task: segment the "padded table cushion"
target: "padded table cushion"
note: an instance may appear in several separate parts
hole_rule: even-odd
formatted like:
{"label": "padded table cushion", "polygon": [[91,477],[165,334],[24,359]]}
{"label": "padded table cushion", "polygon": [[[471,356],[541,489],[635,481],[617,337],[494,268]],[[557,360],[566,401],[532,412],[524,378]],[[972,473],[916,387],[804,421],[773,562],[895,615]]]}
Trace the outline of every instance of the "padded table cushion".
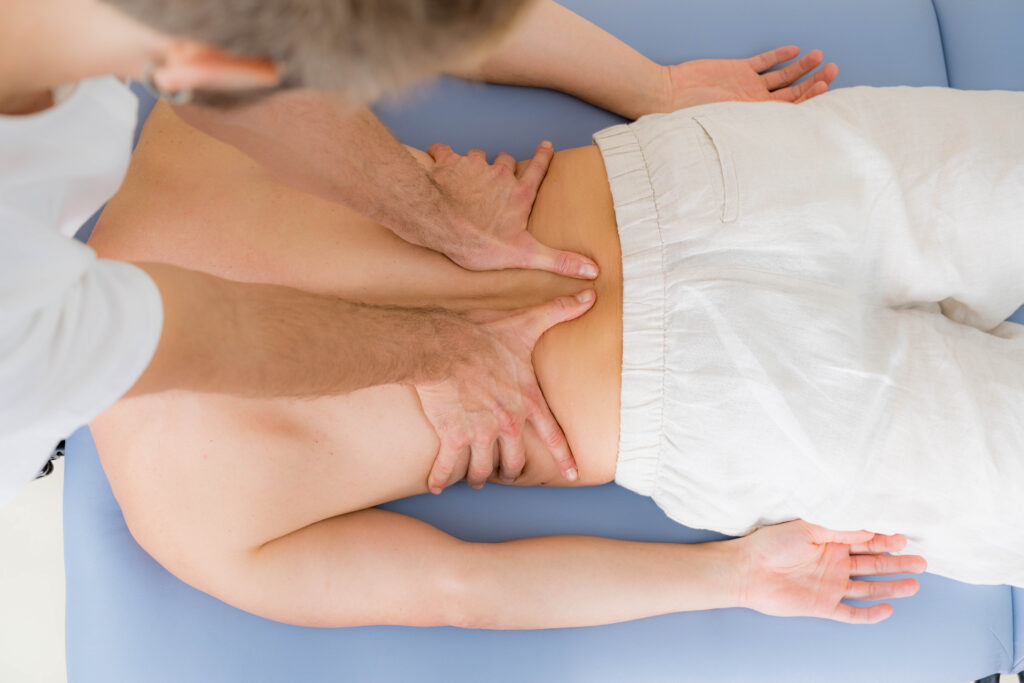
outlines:
{"label": "padded table cushion", "polygon": [[[1011,668],[1015,663],[1013,599],[1009,588],[972,586],[925,575],[919,595],[896,603],[895,617],[874,627],[850,626],[814,619],[775,619],[742,609],[670,615],[603,627],[523,632],[472,631],[449,628],[372,627],[345,629],[312,629],[282,625],[243,613],[183,584],[162,569],[132,541],[101,468],[89,432],[83,428],[69,440],[65,487],[65,557],[67,572],[67,657],[70,682],[339,681],[637,681],[778,678],[790,681],[815,680],[826,671],[831,681],[900,680],[964,681]],[[661,62],[713,56],[742,57],[787,43],[822,49],[841,66],[837,85],[947,85],[946,69],[937,19],[929,0],[852,0],[842,3],[807,0],[642,0],[578,0],[566,4]],[[458,484],[439,497],[421,496],[384,506],[416,516],[466,540],[492,541],[529,535],[577,533],[643,540],[699,542],[716,536],[673,524],[649,501],[613,485],[580,490],[522,489],[488,486],[478,493]],[[406,102],[381,108],[382,116],[407,143],[422,146],[441,140],[460,150],[473,146],[527,156],[542,137],[560,147],[588,144],[591,133],[620,119],[556,92],[444,81],[413,94]],[[999,35],[1021,34],[1024,23],[1018,13],[1014,30]],[[968,45],[979,38],[966,29],[961,41]]]}
{"label": "padded table cushion", "polygon": [[934,0],[945,52],[950,86],[962,89],[993,89],[1024,90],[1024,69],[1020,68],[1024,60],[1024,3],[1019,0]]}

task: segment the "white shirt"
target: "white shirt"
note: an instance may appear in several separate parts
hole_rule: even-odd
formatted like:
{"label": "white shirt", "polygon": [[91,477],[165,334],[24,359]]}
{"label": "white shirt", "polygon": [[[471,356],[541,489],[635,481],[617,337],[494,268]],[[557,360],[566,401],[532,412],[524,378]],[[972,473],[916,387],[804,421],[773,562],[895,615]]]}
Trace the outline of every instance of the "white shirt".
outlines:
{"label": "white shirt", "polygon": [[71,238],[77,229],[117,191],[126,172],[137,115],[135,95],[116,79],[105,77],[84,81],[53,108],[31,116],[0,116],[0,506],[6,504],[40,470],[56,443],[103,411],[134,385],[151,360],[160,336],[163,316],[159,291],[145,272],[129,264],[97,259],[95,251]]}

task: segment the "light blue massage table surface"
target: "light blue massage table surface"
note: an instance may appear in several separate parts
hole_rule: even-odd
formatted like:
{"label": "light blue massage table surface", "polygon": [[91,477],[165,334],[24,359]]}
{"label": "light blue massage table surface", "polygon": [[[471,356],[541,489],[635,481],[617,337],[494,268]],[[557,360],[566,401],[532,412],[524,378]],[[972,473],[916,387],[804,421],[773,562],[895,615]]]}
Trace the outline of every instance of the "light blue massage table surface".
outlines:
{"label": "light blue massage table surface", "polygon": [[[814,619],[775,619],[742,609],[670,615],[604,627],[524,632],[475,631],[446,628],[375,627],[321,630],[283,625],[243,613],[189,587],[172,577],[134,543],[112,496],[88,430],[82,429],[68,440],[64,507],[67,584],[67,658],[70,683],[327,682],[411,682],[554,681],[609,682],[748,680],[811,681],[826,673],[829,682],[906,681],[964,681],[1024,667],[1024,611],[1018,590],[968,585],[925,575],[919,595],[896,603],[896,615],[876,627],[850,626]],[[701,57],[741,57],[789,43],[822,50],[841,67],[835,87],[859,85],[933,85],[972,88],[1024,89],[1024,0],[711,0],[572,0],[565,3],[663,64]],[[490,485],[478,493],[458,484],[440,497],[420,496],[384,506],[425,520],[463,539],[489,541],[543,534],[590,534],[627,539],[696,542],[716,537],[671,523],[650,501],[612,485],[582,490],[518,489]],[[382,117],[405,142],[422,147],[440,140],[462,151],[472,146],[527,157],[540,139],[551,138],[559,148],[588,144],[591,133],[621,119],[560,94],[546,91],[444,81],[400,104],[381,108]]]}

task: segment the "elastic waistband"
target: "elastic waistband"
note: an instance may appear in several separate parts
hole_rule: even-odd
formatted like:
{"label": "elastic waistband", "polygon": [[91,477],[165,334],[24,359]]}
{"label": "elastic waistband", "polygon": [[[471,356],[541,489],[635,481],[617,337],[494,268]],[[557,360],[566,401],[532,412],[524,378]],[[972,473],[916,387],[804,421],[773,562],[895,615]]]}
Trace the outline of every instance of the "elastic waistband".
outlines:
{"label": "elastic waistband", "polygon": [[622,253],[623,291],[623,344],[619,450],[615,482],[643,495],[654,495],[663,440],[665,355],[665,277],[664,244],[658,213],[657,200],[643,149],[633,126],[622,124],[600,131],[593,138],[603,156],[613,199]]}

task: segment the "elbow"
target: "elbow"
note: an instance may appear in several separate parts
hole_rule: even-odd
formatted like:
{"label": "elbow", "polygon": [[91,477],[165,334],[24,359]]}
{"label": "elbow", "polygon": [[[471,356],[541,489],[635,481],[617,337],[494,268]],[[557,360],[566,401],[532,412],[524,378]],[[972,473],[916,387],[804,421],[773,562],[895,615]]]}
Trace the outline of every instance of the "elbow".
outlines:
{"label": "elbow", "polygon": [[488,577],[485,568],[480,561],[481,549],[478,544],[466,543],[440,571],[434,582],[439,625],[470,629],[500,628],[497,623],[493,600],[493,593],[487,589]]}

